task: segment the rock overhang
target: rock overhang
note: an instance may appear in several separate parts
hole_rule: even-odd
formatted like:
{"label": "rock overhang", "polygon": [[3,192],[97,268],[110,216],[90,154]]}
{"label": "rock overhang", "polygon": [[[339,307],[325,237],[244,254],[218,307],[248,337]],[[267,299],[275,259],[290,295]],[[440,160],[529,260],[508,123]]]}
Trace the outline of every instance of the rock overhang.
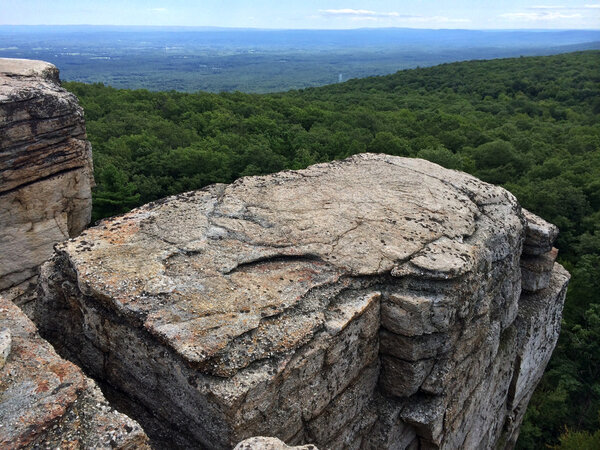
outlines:
{"label": "rock overhang", "polygon": [[59,72],[56,66],[47,62],[39,60],[22,59],[16,58],[1,58],[0,63],[0,76],[15,78],[33,78],[49,80],[53,82],[59,82]]}
{"label": "rock overhang", "polygon": [[85,138],[85,128],[82,108],[78,104],[75,95],[60,87],[57,68],[51,64],[41,61],[0,58],[0,127],[2,127],[2,139],[0,143],[0,153],[2,160],[0,167],[0,194],[65,171],[84,166],[91,166],[91,155],[89,143],[82,142]]}
{"label": "rock overhang", "polygon": [[[56,249],[73,265],[81,292],[104,300],[107,307],[137,323],[191,364],[213,375],[229,376],[254,361],[290,351],[307,342],[324,323],[327,307],[317,293],[343,280],[364,277],[417,277],[448,281],[461,278],[476,266],[506,256],[502,254],[519,247],[523,221],[517,201],[507,191],[454,171],[447,170],[426,161],[364,153],[342,161],[260,177],[245,177],[230,185],[214,185],[200,191],[186,193],[138,208],[123,216],[105,220],[76,238],[57,245]],[[223,357],[237,341],[244,341],[246,357],[235,364]],[[491,241],[515,241],[508,245],[491,245]],[[496,248],[501,254],[491,255],[489,248]]]}

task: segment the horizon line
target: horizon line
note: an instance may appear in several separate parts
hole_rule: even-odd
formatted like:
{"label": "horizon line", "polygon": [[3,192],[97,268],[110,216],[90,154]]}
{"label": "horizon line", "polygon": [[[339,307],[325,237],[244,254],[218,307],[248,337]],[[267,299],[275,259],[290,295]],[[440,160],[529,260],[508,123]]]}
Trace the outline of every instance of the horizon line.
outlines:
{"label": "horizon line", "polygon": [[154,28],[187,29],[200,29],[225,31],[229,30],[258,31],[355,31],[366,30],[370,31],[385,30],[448,31],[530,31],[541,32],[564,31],[587,31],[600,32],[600,28],[596,29],[592,28],[434,28],[402,27],[366,27],[344,28],[275,28],[253,27],[236,27],[197,25],[123,25],[98,24],[0,24],[0,27],[82,27],[99,28],[103,27],[122,28]]}

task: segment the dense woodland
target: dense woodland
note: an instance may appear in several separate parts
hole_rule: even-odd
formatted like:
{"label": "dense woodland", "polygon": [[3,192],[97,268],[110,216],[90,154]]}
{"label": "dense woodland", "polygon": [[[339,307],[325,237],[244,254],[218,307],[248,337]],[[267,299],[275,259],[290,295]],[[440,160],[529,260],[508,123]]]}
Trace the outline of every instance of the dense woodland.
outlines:
{"label": "dense woodland", "polygon": [[208,93],[149,92],[145,90],[118,90],[99,84],[64,83],[67,88],[77,94],[86,112],[88,134],[93,146],[97,188],[94,194],[94,219],[117,214],[157,198],[219,182],[229,182],[243,175],[263,174],[289,168],[296,169],[362,152],[377,152],[428,159],[446,167],[464,170],[492,183],[501,184],[517,196],[522,205],[559,226],[560,260],[573,275],[567,298],[560,342],[528,410],[518,446],[525,449],[542,448],[546,445],[572,449],[600,449],[600,151],[600,51],[591,51],[546,57],[533,57],[447,64],[431,68],[408,70],[387,76],[367,78],[329,86],[276,94]]}

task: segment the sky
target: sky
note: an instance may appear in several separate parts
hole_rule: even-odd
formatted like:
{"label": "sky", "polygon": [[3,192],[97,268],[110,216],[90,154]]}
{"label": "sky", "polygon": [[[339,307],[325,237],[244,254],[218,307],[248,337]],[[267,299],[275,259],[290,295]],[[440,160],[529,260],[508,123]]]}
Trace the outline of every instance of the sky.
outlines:
{"label": "sky", "polygon": [[293,29],[340,29],[374,27],[446,28],[480,29],[600,29],[600,0],[417,0],[392,1],[388,0],[361,1],[357,0],[165,0],[0,0],[0,25],[140,25],[163,26],[203,26]]}

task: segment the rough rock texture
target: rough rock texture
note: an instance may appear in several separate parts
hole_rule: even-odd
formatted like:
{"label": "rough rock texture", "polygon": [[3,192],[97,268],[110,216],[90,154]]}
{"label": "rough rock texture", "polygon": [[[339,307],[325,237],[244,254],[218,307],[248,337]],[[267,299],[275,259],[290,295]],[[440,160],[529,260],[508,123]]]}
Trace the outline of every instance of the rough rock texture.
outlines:
{"label": "rough rock texture", "polygon": [[12,335],[8,329],[0,330],[0,368],[1,370],[4,366],[11,350],[12,342]]}
{"label": "rough rock texture", "polygon": [[[525,211],[506,190],[421,160],[366,154],[300,171],[241,179],[230,185],[218,185],[152,203],[85,231],[80,237],[57,245],[54,258],[43,266],[35,315],[47,338],[97,376],[109,382],[206,448],[229,448],[249,436],[276,436],[291,445],[310,443],[327,449],[390,448],[487,448],[513,445],[525,407],[557,340],[568,275],[561,266],[547,262],[557,230]],[[522,267],[529,271],[531,292],[521,295],[521,258],[523,247],[529,256],[544,259]]]}
{"label": "rough rock texture", "polygon": [[280,440],[276,438],[266,437],[253,437],[240,442],[233,450],[319,450],[314,445],[298,446],[292,447],[288,446]]}
{"label": "rough rock texture", "polygon": [[0,369],[0,448],[6,449],[23,448],[67,448],[71,449],[110,448],[130,449],[137,448],[148,448],[148,440],[141,428],[136,422],[110,408],[95,383],[84,375],[75,365],[60,358],[51,346],[38,335],[36,327],[12,302],[0,297],[0,335],[9,336],[12,340],[5,363]]}
{"label": "rough rock texture", "polygon": [[58,85],[58,70],[53,65],[39,61],[11,59],[0,59],[0,291],[12,288],[11,297],[19,297],[35,279],[39,265],[51,256],[53,244],[79,234],[89,222],[91,211],[92,162],[90,145],[86,138],[83,113],[74,96]]}

